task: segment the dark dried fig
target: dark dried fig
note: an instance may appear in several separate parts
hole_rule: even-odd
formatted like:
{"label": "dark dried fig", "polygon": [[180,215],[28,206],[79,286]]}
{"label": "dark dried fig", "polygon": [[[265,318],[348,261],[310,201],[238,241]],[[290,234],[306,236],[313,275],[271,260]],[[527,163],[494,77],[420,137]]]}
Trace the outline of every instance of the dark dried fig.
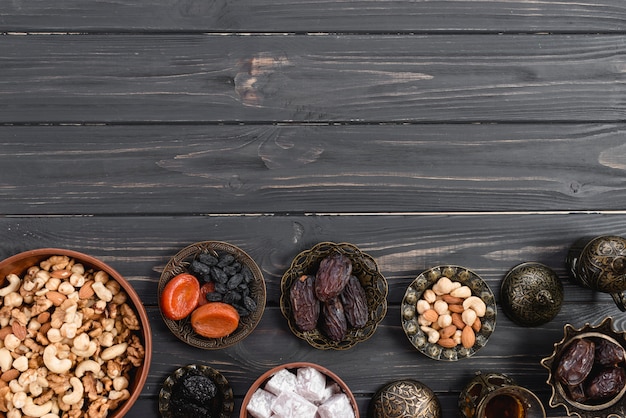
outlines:
{"label": "dark dried fig", "polygon": [[322,332],[333,341],[340,341],[345,338],[347,331],[347,322],[343,306],[338,297],[325,302],[322,306]]}
{"label": "dark dried fig", "polygon": [[333,253],[322,260],[318,269],[315,282],[315,291],[317,296],[320,301],[324,302],[339,296],[345,287],[348,281],[352,271],[352,264],[348,257],[339,253]]}
{"label": "dark dried fig", "polygon": [[601,338],[596,341],[595,354],[595,362],[600,365],[604,366],[608,366],[615,365],[624,361],[624,350],[621,346],[603,338]]}
{"label": "dark dried fig", "polygon": [[591,378],[587,386],[586,393],[590,400],[595,400],[608,399],[612,398],[621,391],[626,383],[626,373],[622,367],[611,367],[603,368],[598,374]]}
{"label": "dark dried fig", "polygon": [[350,325],[356,328],[361,328],[365,326],[368,318],[368,310],[365,290],[356,276],[351,275],[348,282],[341,295],[341,300],[343,304],[346,317],[347,320]]}
{"label": "dark dried fig", "polygon": [[594,358],[595,346],[594,342],[588,339],[581,338],[574,341],[569,345],[561,356],[556,372],[556,377],[564,384],[568,386],[575,386],[583,382],[590,372],[594,363]]}
{"label": "dark dried fig", "polygon": [[304,275],[294,282],[290,291],[290,298],[295,324],[302,331],[309,331],[316,328],[320,312],[320,301],[315,297],[314,285],[315,277],[310,275]]}

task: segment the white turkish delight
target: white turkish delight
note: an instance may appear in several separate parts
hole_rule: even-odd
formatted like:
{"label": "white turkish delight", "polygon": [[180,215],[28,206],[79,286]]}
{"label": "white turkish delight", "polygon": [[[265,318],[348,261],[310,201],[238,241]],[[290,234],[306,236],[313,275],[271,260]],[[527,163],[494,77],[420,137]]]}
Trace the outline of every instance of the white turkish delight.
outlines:
{"label": "white turkish delight", "polygon": [[282,417],[299,418],[315,418],[318,407],[301,396],[294,392],[286,391],[277,396],[272,405],[272,411],[277,415]]}
{"label": "white turkish delight", "polygon": [[291,392],[295,391],[297,378],[295,374],[286,369],[281,369],[272,376],[266,383],[264,389],[272,393],[277,396],[281,393],[287,391]]}
{"label": "white turkish delight", "polygon": [[255,391],[251,397],[249,402],[246,408],[247,412],[254,418],[269,418],[273,416],[271,406],[276,398],[276,396],[271,393],[259,388]]}
{"label": "white turkish delight", "polygon": [[354,418],[355,414],[347,395],[343,393],[339,393],[334,395],[324,403],[318,407],[318,416],[321,418]]}
{"label": "white turkish delight", "polygon": [[320,403],[323,403],[331,397],[336,394],[341,392],[341,388],[339,386],[336,382],[329,382],[325,388]]}
{"label": "white turkish delight", "polygon": [[320,404],[326,393],[326,376],[316,369],[311,367],[302,367],[297,370],[296,392],[311,402]]}

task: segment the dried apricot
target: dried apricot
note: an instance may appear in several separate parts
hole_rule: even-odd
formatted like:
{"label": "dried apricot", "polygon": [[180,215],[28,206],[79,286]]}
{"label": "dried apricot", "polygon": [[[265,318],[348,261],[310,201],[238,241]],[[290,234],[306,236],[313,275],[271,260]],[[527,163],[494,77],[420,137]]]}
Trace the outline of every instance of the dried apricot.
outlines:
{"label": "dried apricot", "polygon": [[187,273],[183,273],[173,277],[166,285],[161,295],[161,309],[165,317],[172,320],[179,320],[186,317],[197,307],[200,290],[200,286],[198,281],[195,276]]}
{"label": "dried apricot", "polygon": [[209,338],[219,338],[227,336],[236,330],[239,324],[239,315],[237,311],[232,305],[221,302],[210,302],[195,309],[191,314],[191,325],[195,332],[200,335]]}

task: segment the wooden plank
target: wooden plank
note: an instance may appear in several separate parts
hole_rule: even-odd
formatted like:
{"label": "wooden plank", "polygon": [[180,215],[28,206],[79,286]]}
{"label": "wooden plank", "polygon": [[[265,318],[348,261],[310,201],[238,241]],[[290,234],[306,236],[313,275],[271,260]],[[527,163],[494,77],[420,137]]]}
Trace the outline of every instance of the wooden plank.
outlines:
{"label": "wooden plank", "polygon": [[593,124],[588,125],[530,124],[439,124],[429,125],[276,126],[272,125],[223,126],[168,125],[164,126],[0,126],[0,213],[16,215],[58,214],[95,215],[117,214],[334,213],[370,213],[508,211],[582,211],[623,210],[626,193],[623,182],[626,157],[623,125]]}
{"label": "wooden plank", "polygon": [[175,2],[160,0],[147,3],[137,0],[95,0],[87,3],[76,0],[62,0],[52,5],[44,0],[6,2],[2,5],[0,25],[2,31],[227,31],[244,32],[248,31],[329,32],[343,31],[352,32],[442,32],[461,31],[494,32],[592,32],[623,31],[626,17],[626,8],[621,0],[604,0],[591,3],[568,1],[549,1],[539,2],[528,0],[509,1],[499,0],[466,1],[460,0],[401,1],[397,0],[348,0],[339,2],[317,1],[271,1],[267,0],[211,1],[183,0]]}
{"label": "wooden plank", "polygon": [[625,86],[619,82],[625,69],[623,36],[611,35],[567,36],[523,35],[490,36],[334,35],[311,36],[289,35],[264,35],[234,36],[192,35],[139,35],[3,36],[0,45],[3,64],[0,68],[0,123],[10,123],[209,122],[360,122],[436,122],[623,121]]}

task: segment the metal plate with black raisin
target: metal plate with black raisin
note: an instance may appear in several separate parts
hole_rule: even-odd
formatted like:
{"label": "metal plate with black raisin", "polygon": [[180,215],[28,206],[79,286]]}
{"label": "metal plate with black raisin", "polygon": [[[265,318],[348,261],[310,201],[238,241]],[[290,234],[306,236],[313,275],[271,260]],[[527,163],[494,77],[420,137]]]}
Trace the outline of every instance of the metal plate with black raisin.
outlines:
{"label": "metal plate with black raisin", "polygon": [[[282,276],[280,305],[283,316],[287,319],[289,327],[296,336],[306,341],[315,348],[341,350],[348,349],[370,338],[374,333],[378,325],[386,315],[388,287],[386,280],[373,257],[363,252],[353,244],[345,243],[321,242],[309,249],[298,254],[293,260],[289,268]],[[365,292],[368,311],[365,326],[359,328],[349,327],[344,338],[338,341],[333,340],[323,333],[319,326],[309,331],[301,331],[296,324],[290,298],[290,291],[295,282],[303,275],[315,275],[322,260],[335,252],[347,257],[352,263],[352,275],[357,277]]]}
{"label": "metal plate with black raisin", "polygon": [[[159,412],[163,418],[172,418],[198,416],[210,416],[214,418],[230,418],[234,409],[234,397],[233,392],[226,378],[218,371],[208,366],[200,365],[187,365],[176,370],[166,379],[159,394]],[[186,386],[184,384],[186,380],[195,379]]]}
{"label": "metal plate with black raisin", "polygon": [[[408,286],[401,304],[401,320],[404,331],[412,345],[425,355],[435,360],[454,361],[470,357],[486,344],[495,327],[496,321],[496,306],[494,294],[480,276],[465,267],[452,265],[443,265],[434,267],[423,272]],[[451,348],[446,348],[436,343],[429,342],[428,337],[420,327],[416,305],[425,291],[433,286],[441,277],[446,277],[469,287],[473,295],[482,299],[486,306],[486,312],[481,321],[481,328],[475,335],[475,344],[470,348],[466,348],[461,345]]]}
{"label": "metal plate with black raisin", "polygon": [[192,244],[184,248],[171,258],[165,267],[161,275],[158,286],[158,298],[160,303],[161,295],[167,283],[175,276],[182,273],[191,273],[199,279],[201,286],[204,280],[200,272],[194,271],[194,267],[201,260],[214,259],[218,262],[223,262],[223,267],[216,270],[227,271],[232,267],[233,275],[238,274],[244,277],[240,286],[246,293],[238,296],[236,301],[226,299],[230,297],[237,296],[230,290],[223,295],[225,299],[220,301],[229,303],[236,307],[240,315],[240,319],[237,329],[229,335],[221,338],[207,338],[196,333],[191,326],[190,317],[179,320],[172,320],[162,315],[164,321],[173,334],[186,343],[197,348],[210,349],[219,349],[231,346],[243,340],[254,330],[262,318],[266,301],[266,288],[262,272],[256,263],[248,254],[238,247],[225,242],[215,241],[205,241]]}

